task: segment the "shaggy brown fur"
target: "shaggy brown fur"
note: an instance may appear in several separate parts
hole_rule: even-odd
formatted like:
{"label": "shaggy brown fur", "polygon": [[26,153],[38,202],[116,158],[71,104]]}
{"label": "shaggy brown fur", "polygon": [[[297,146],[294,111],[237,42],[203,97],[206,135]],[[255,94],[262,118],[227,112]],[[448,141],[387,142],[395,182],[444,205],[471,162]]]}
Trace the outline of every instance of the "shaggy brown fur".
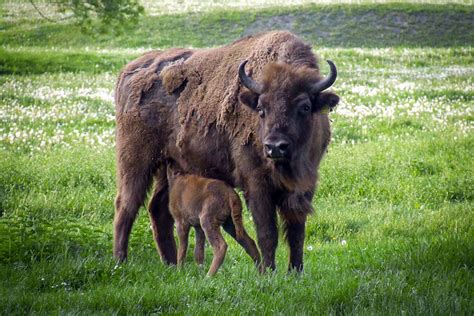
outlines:
{"label": "shaggy brown fur", "polygon": [[227,245],[220,231],[220,225],[241,245],[253,260],[257,266],[260,262],[260,256],[255,243],[246,232],[242,220],[242,206],[239,197],[232,188],[223,181],[205,178],[193,175],[186,175],[168,165],[167,173],[170,190],[169,207],[176,224],[179,241],[178,258],[178,266],[184,262],[186,255],[188,243],[188,237],[191,225],[195,228],[196,236],[196,243],[194,255],[197,264],[203,264],[204,258],[204,234],[213,249],[213,258],[211,266],[208,272],[208,276],[214,275],[222,264],[226,253]]}
{"label": "shaggy brown fur", "polygon": [[[262,253],[264,266],[273,268],[278,237],[276,222],[276,209],[280,212],[285,225],[290,252],[290,268],[303,269],[302,257],[306,216],[311,212],[311,201],[316,185],[318,165],[330,141],[330,128],[328,115],[320,110],[325,106],[334,107],[339,98],[331,92],[312,93],[308,86],[321,81],[316,58],[309,47],[293,34],[279,31],[260,34],[242,39],[224,47],[191,51],[179,49],[148,53],[126,66],[120,75],[116,90],[118,194],[116,201],[114,255],[121,260],[126,259],[128,238],[135,217],[153,175],[155,179],[155,190],[149,206],[150,217],[157,245],[164,262],[176,263],[176,248],[173,236],[173,220],[168,209],[168,182],[166,176],[166,161],[173,160],[187,173],[223,180],[232,186],[242,188],[256,226],[258,243]],[[265,155],[264,142],[269,139],[286,139],[291,145],[291,154],[286,161],[272,160]],[[238,65],[248,59],[247,74],[263,85],[263,92],[259,95],[242,87],[237,73]]]}
{"label": "shaggy brown fur", "polygon": [[262,70],[268,63],[277,61],[299,67],[309,67],[315,70],[317,64],[309,46],[300,41],[295,41],[295,36],[287,32],[270,32],[257,36],[244,38],[228,46],[217,48],[196,51],[191,57],[183,63],[166,67],[161,74],[163,84],[169,93],[176,90],[186,79],[186,87],[179,97],[177,102],[180,119],[180,130],[178,138],[178,146],[182,145],[190,124],[196,124],[199,132],[207,133],[211,125],[227,131],[233,139],[241,144],[246,144],[257,128],[258,122],[253,114],[246,111],[239,111],[238,96],[241,89],[238,76],[228,74],[235,74],[240,62],[249,59],[250,76],[255,73],[254,79],[258,80],[262,79]]}

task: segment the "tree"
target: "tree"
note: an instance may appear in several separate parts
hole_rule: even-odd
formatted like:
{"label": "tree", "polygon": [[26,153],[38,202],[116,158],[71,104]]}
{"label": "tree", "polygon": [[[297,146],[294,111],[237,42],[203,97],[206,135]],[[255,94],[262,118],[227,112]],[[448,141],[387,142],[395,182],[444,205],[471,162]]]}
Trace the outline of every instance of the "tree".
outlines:
{"label": "tree", "polygon": [[[143,6],[139,4],[137,0],[48,0],[48,4],[55,6],[60,13],[71,13],[70,17],[74,19],[82,27],[84,31],[89,31],[93,28],[103,32],[111,30],[114,31],[121,31],[123,27],[137,22],[139,17],[144,11]],[[47,17],[39,9],[33,0],[29,1],[43,18],[52,22],[59,21]]]}

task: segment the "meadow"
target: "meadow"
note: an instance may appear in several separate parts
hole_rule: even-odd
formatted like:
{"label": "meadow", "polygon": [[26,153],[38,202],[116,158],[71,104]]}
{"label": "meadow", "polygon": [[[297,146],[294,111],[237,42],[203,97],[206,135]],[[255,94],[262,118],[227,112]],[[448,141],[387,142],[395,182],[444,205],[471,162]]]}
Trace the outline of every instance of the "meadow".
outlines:
{"label": "meadow", "polygon": [[[193,314],[423,314],[427,315],[474,314],[474,203],[473,198],[474,186],[474,32],[466,27],[474,14],[472,5],[423,5],[407,3],[399,7],[392,4],[358,6],[340,2],[336,5],[310,6],[304,3],[289,7],[266,6],[262,9],[219,7],[217,11],[205,8],[201,12],[149,15],[136,28],[125,34],[83,35],[74,24],[30,20],[10,2],[3,3],[4,18],[1,22],[0,77],[0,314],[153,314],[164,313]],[[188,263],[180,269],[162,264],[154,246],[146,208],[142,208],[132,231],[128,263],[118,266],[112,258],[112,225],[115,193],[114,118],[113,89],[120,67],[148,49],[181,46],[205,47],[223,44],[259,27],[265,28],[272,16],[297,17],[291,27],[314,45],[314,51],[323,59],[332,59],[338,67],[339,76],[333,88],[343,99],[331,115],[333,131],[332,143],[320,169],[320,184],[313,201],[314,213],[308,221],[305,245],[305,271],[300,275],[286,272],[288,254],[282,235],[277,253],[277,272],[259,275],[243,250],[227,235],[229,250],[223,266],[215,278],[204,277],[212,255],[208,246],[205,268],[197,268],[188,252]],[[398,35],[393,34],[393,25],[367,39],[367,26],[353,27],[368,14],[393,14],[398,17],[429,16],[410,31],[400,26]],[[338,38],[326,33],[327,43],[308,33],[313,26],[307,16],[339,14],[342,9],[346,18],[336,31],[351,29],[351,37]],[[245,225],[255,237],[250,213],[245,209]],[[450,34],[441,32],[432,25],[449,25]],[[194,32],[175,25],[185,19]],[[328,73],[327,65],[322,65],[322,73]],[[172,29],[173,38],[163,32]]]}

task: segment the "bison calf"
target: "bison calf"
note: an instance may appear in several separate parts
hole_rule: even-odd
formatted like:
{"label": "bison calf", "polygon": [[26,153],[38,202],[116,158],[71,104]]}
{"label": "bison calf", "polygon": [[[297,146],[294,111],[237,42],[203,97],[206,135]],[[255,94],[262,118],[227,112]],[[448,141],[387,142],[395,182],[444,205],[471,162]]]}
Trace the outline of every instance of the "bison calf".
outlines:
{"label": "bison calf", "polygon": [[177,226],[177,232],[179,240],[178,257],[178,266],[184,262],[187,250],[190,227],[194,226],[196,235],[196,244],[194,254],[195,259],[198,264],[202,264],[204,260],[204,245],[206,237],[213,250],[213,260],[207,275],[211,276],[215,274],[221,265],[225,257],[227,245],[220,231],[220,225],[243,247],[258,266],[260,262],[260,256],[255,243],[244,229],[242,218],[242,205],[239,197],[233,189],[223,181],[205,178],[194,175],[185,174],[168,164],[167,173],[170,190],[169,208]]}

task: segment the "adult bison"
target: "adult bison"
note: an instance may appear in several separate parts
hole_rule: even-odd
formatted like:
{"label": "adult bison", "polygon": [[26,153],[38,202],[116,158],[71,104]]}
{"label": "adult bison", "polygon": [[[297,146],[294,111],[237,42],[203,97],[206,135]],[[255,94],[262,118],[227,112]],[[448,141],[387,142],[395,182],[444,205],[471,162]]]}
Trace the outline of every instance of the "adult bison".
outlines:
{"label": "adult bison", "polygon": [[256,226],[258,244],[262,253],[264,267],[275,268],[275,252],[278,242],[277,209],[283,221],[290,250],[289,268],[303,269],[303,249],[306,217],[312,211],[311,202],[315,188],[319,163],[330,141],[330,127],[327,111],[338,103],[339,97],[331,92],[322,92],[333,84],[336,78],[336,67],[328,60],[332,72],[325,78],[320,76],[317,60],[310,47],[293,34],[283,31],[276,31],[243,38],[229,45],[218,48],[193,50],[187,49],[176,49],[149,52],[130,63],[122,70],[116,88],[116,138],[118,189],[114,227],[114,255],[121,261],[127,257],[128,241],[132,225],[153,178],[155,183],[154,191],[149,204],[149,214],[157,247],[164,262],[176,264],[176,247],[173,232],[173,221],[168,208],[168,186],[166,174],[166,162],[174,161],[187,172],[222,180],[242,190]]}

